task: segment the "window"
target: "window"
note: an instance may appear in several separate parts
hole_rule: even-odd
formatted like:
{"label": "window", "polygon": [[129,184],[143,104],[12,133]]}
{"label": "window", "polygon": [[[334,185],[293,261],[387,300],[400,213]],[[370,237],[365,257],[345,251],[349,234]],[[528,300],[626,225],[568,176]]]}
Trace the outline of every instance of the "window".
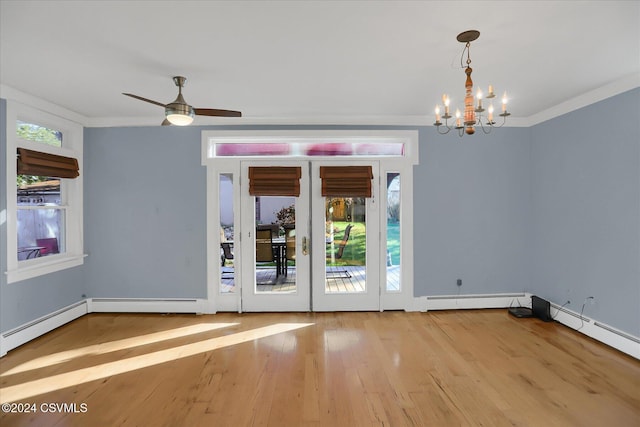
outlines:
{"label": "window", "polygon": [[281,157],[316,157],[320,156],[331,157],[403,157],[405,153],[405,143],[397,141],[377,141],[373,144],[365,138],[354,138],[350,141],[337,143],[333,142],[303,141],[294,140],[285,142],[264,140],[258,138],[255,142],[236,142],[210,141],[210,157],[254,157],[258,156],[263,158],[268,156]]}
{"label": "window", "polygon": [[401,234],[400,230],[401,224],[401,190],[400,179],[401,177],[399,172],[386,172],[386,183],[387,195],[386,199],[387,205],[386,238],[387,257],[386,255],[387,281],[386,288],[387,292],[400,292],[402,289],[400,272],[401,268]]}
{"label": "window", "polygon": [[83,263],[82,230],[82,126],[76,123],[8,100],[7,105],[7,163],[6,167],[7,189],[7,268],[8,282],[15,282],[79,265]]}

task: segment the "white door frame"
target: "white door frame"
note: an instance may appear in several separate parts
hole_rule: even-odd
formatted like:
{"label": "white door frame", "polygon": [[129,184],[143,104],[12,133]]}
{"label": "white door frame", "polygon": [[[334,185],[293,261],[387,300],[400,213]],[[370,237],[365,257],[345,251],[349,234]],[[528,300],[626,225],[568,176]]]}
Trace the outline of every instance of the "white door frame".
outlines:
{"label": "white door frame", "polygon": [[[235,249],[236,255],[241,248],[242,270],[241,275],[242,279],[241,300],[243,311],[310,311],[311,307],[310,282],[310,256],[302,254],[302,239],[309,236],[309,188],[309,175],[307,162],[296,160],[289,160],[273,159],[268,161],[246,160],[241,162],[241,218],[240,227],[235,236],[241,236],[241,246]],[[300,196],[296,198],[296,286],[294,292],[256,292],[255,255],[255,196],[248,196],[248,168],[252,166],[290,166],[302,168],[302,175],[300,179]]]}
{"label": "white door frame", "polygon": [[324,166],[340,166],[345,164],[345,160],[312,160],[311,173],[317,179],[311,183],[311,190],[312,210],[311,214],[312,228],[312,248],[311,252],[313,265],[312,290],[313,299],[312,307],[313,311],[376,311],[381,309],[381,279],[386,277],[386,273],[381,277],[380,270],[376,268],[380,258],[378,254],[381,243],[381,236],[379,229],[382,216],[379,193],[380,189],[379,160],[348,160],[349,166],[372,166],[374,179],[372,186],[372,197],[365,198],[366,208],[366,232],[365,291],[358,293],[326,293],[326,243],[324,238],[326,229],[324,212],[326,198],[321,195],[321,180],[319,176],[319,167]]}
{"label": "white door frame", "polygon": [[[360,155],[359,160],[380,160],[380,176],[385,176],[388,171],[401,173],[402,208],[401,213],[401,279],[402,287],[401,292],[387,292],[382,285],[380,310],[397,309],[414,310],[413,287],[414,283],[413,268],[414,264],[413,247],[413,166],[418,163],[418,131],[392,130],[253,130],[240,130],[238,131],[202,131],[201,154],[202,163],[207,169],[206,180],[207,228],[207,273],[205,313],[214,313],[218,311],[241,311],[241,296],[242,278],[237,276],[236,283],[239,292],[228,294],[220,293],[220,265],[219,261],[220,243],[219,228],[220,224],[219,211],[219,173],[234,173],[234,224],[240,224],[240,206],[241,202],[240,183],[240,161],[245,160],[265,160],[264,156],[216,157],[215,148],[217,143],[261,143],[337,142],[365,141],[369,143],[404,142],[404,152],[402,157],[389,158],[376,156],[368,157]],[[298,157],[299,160],[336,161],[337,157],[328,156],[322,157]],[[384,269],[386,253],[380,253],[380,276],[383,281],[386,274]],[[381,224],[380,231],[384,235],[387,224]],[[240,269],[241,259],[237,259],[236,268]],[[381,180],[380,186],[386,188],[386,183]]]}

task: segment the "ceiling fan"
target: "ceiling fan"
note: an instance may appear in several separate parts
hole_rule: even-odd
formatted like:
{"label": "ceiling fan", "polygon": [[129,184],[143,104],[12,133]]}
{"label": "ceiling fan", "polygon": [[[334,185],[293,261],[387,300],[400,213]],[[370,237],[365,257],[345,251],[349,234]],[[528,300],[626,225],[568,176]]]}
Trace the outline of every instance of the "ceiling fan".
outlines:
{"label": "ceiling fan", "polygon": [[170,104],[165,104],[136,95],[128,93],[123,93],[123,95],[129,96],[139,100],[154,104],[165,108],[165,119],[162,123],[162,126],[174,124],[172,125],[185,126],[191,124],[195,115],[226,117],[241,117],[241,111],[201,108],[195,108],[186,103],[182,95],[182,90],[187,78],[180,76],[176,76],[172,78],[179,89],[178,97]]}

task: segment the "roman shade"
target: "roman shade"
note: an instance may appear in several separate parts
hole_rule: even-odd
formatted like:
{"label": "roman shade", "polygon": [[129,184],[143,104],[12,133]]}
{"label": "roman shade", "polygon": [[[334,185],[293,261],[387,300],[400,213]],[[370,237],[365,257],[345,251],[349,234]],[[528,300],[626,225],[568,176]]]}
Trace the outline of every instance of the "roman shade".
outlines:
{"label": "roman shade", "polygon": [[327,197],[372,197],[372,183],[373,175],[371,166],[320,166],[320,176],[322,180],[322,196]]}
{"label": "roman shade", "polygon": [[298,197],[300,194],[300,189],[301,167],[249,167],[249,194],[255,196],[291,196]]}
{"label": "roman shade", "polygon": [[41,152],[26,149],[22,148],[18,148],[17,170],[17,174],[61,178],[75,178],[79,176],[79,167],[77,159]]}

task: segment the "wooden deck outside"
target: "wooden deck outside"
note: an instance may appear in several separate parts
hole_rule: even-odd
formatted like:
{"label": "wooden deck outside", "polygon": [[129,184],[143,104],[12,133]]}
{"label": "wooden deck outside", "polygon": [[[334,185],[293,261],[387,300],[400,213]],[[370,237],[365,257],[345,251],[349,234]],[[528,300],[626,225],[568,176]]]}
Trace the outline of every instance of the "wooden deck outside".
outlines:
{"label": "wooden deck outside", "polygon": [[[359,266],[341,266],[339,267],[327,267],[326,285],[328,293],[353,293],[364,292],[366,286],[365,267]],[[257,269],[257,288],[258,292],[291,292],[295,290],[296,271],[295,267],[289,267],[287,276],[280,276],[276,278],[276,272],[275,268],[261,268]],[[235,292],[234,269],[230,267],[224,267],[220,288],[221,293]],[[398,291],[400,288],[400,266],[391,266],[387,268],[387,291]]]}

